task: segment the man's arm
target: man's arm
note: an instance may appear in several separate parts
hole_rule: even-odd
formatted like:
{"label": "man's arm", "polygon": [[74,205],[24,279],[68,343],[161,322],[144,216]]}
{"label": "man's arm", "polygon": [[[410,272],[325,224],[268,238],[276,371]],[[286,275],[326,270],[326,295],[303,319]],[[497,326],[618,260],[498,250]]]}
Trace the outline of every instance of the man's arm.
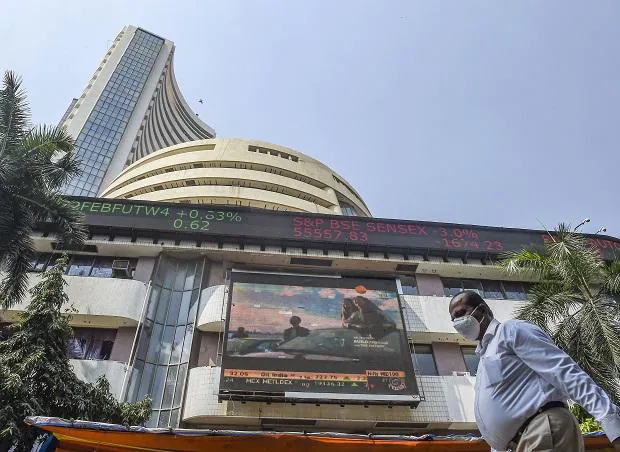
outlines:
{"label": "man's arm", "polygon": [[566,353],[556,346],[546,333],[536,326],[526,322],[506,322],[507,337],[516,355],[521,358],[524,363],[544,379],[583,407],[599,422],[610,440],[616,444],[616,440],[620,439],[620,410],[611,401],[608,396]]}

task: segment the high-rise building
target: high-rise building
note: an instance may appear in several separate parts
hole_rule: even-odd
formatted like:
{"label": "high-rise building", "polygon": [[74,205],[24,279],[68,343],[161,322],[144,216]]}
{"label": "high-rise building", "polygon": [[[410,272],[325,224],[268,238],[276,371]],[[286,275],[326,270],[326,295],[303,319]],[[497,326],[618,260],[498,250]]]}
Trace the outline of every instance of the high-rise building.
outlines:
{"label": "high-rise building", "polygon": [[118,35],[80,97],[74,100],[63,117],[62,123],[76,141],[76,152],[82,163],[82,174],[66,186],[65,193],[70,195],[95,196],[129,164],[159,149],[192,140],[211,138],[215,136],[214,130],[206,124],[190,109],[180,92],[174,75],[173,62],[175,46],[172,42],[135,26],[126,26]]}
{"label": "high-rise building", "polygon": [[[83,248],[72,251],[66,271],[68,301],[76,310],[70,321],[75,333],[67,350],[77,376],[89,382],[106,375],[116,398],[132,401],[151,396],[152,412],[147,427],[274,431],[321,432],[407,435],[477,433],[473,405],[478,359],[473,342],[456,333],[447,310],[451,297],[465,289],[480,292],[501,322],[512,318],[535,280],[532,274],[510,275],[497,262],[505,252],[540,246],[550,237],[544,231],[374,218],[360,195],[345,179],[320,162],[294,150],[265,142],[195,136],[212,132],[182,102],[171,72],[171,52],[161,51],[168,42],[132,26],[122,32],[107,58],[116,55],[115,68],[107,68],[107,80],[84,108],[96,80],[66,116],[68,128],[82,115],[77,141],[82,157],[92,154],[91,143],[110,143],[109,161],[86,158],[98,183],[88,189],[82,177],[70,192],[80,195],[100,194],[100,198],[69,197],[74,207],[84,213],[89,235]],[[133,75],[114,75],[133,46],[141,47],[142,59],[155,58],[156,66],[125,89],[151,93],[128,95],[127,120],[101,124],[110,107],[105,90],[115,91]],[[51,225],[40,224],[32,236],[37,253],[32,264],[31,286],[63,251]],[[620,258],[620,239],[589,234],[588,241],[609,261]],[[16,321],[28,300],[3,312],[4,322]],[[106,436],[107,445],[125,451],[126,436],[115,442]],[[101,138],[104,129],[115,138]]]}

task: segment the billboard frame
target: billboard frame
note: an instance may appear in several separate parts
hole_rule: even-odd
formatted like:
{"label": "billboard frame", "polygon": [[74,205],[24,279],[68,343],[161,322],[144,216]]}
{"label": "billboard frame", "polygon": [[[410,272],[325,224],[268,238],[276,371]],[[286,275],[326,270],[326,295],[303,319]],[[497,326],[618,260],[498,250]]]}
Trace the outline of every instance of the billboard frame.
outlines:
{"label": "billboard frame", "polygon": [[[372,399],[368,399],[370,394],[348,394],[344,393],[285,391],[280,392],[272,391],[257,391],[253,390],[245,391],[222,391],[221,386],[226,368],[224,366],[226,350],[228,345],[230,320],[233,301],[233,289],[235,281],[234,274],[250,274],[297,277],[319,278],[338,280],[344,279],[343,275],[335,274],[317,274],[237,269],[234,268],[227,272],[229,276],[226,281],[228,293],[226,299],[226,315],[224,325],[221,358],[220,384],[218,388],[218,401],[243,401],[277,403],[305,403],[341,405],[352,404],[367,406],[373,405],[390,406],[408,406],[414,409],[424,398],[416,373],[411,353],[406,353],[409,358],[404,360],[410,367],[411,377],[415,383],[417,394],[398,395],[384,394],[372,394]],[[399,278],[375,278],[364,276],[359,276],[360,279],[367,279],[389,281],[394,282],[394,288],[399,307],[399,314],[402,327],[402,335],[405,341],[406,351],[409,351],[409,339],[405,322],[402,291]],[[347,279],[355,277],[346,276]]]}

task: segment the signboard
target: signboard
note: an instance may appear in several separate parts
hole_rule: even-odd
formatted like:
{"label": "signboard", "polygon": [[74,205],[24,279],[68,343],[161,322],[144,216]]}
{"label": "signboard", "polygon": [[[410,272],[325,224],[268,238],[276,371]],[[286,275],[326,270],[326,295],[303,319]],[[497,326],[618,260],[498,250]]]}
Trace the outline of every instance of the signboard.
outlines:
{"label": "signboard", "polygon": [[[166,232],[193,233],[209,241],[211,235],[305,243],[312,242],[343,244],[353,247],[370,247],[448,251],[490,254],[542,247],[543,241],[551,239],[546,231],[539,231],[429,222],[321,215],[289,212],[277,212],[237,207],[217,206],[207,206],[71,197],[71,204],[86,215],[86,223],[90,226],[97,226]],[[605,259],[620,258],[620,240],[610,237],[589,235],[590,243],[599,250]]]}
{"label": "signboard", "polygon": [[232,272],[220,388],[220,399],[269,400],[372,404],[416,405],[419,398],[395,280],[306,276]]}

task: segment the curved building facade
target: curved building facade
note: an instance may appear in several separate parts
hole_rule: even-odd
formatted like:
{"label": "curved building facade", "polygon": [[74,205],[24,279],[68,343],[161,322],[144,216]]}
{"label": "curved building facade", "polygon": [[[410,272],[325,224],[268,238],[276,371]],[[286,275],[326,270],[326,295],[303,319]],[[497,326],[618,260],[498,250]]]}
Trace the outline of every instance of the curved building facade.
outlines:
{"label": "curved building facade", "polygon": [[165,148],[141,158],[127,168],[103,190],[102,196],[108,198],[174,202],[182,203],[245,206],[273,210],[308,212],[370,217],[370,211],[360,196],[350,184],[324,164],[292,149],[260,141],[232,139],[209,139],[189,142]]}
{"label": "curved building facade", "polygon": [[65,187],[65,194],[85,196],[95,196],[130,163],[159,149],[186,141],[214,137],[216,133],[195,114],[184,100],[175,80],[173,67],[174,43],[137,27],[126,26],[115,39],[79,99],[74,100],[60,122],[75,139],[76,152],[82,164],[82,173]]}
{"label": "curved building facade", "polygon": [[[84,213],[89,236],[83,250],[72,252],[66,271],[68,302],[77,310],[69,318],[75,333],[67,352],[78,377],[91,383],[103,374],[111,383],[114,394],[122,400],[136,401],[148,394],[152,400],[152,414],[146,426],[168,428],[335,432],[414,435],[475,433],[474,388],[478,361],[475,344],[456,333],[447,310],[452,296],[464,289],[476,290],[485,298],[499,321],[511,319],[526,297],[533,275],[511,275],[497,264],[504,252],[542,246],[548,234],[544,231],[378,218],[343,218],[336,215],[295,214],[230,206],[218,208],[223,221],[212,221],[209,231],[179,227],[186,217],[201,218],[213,212],[209,206],[172,203],[148,203],[139,200],[70,198],[73,207]],[[342,325],[350,306],[345,298],[346,287],[360,283],[371,291],[371,282],[389,285],[392,295],[373,295],[379,312],[399,314],[403,342],[395,344],[393,331],[379,339],[358,328]],[[378,353],[368,364],[373,373],[395,364],[415,377],[419,401],[406,406],[364,391],[360,402],[353,385],[347,386],[352,375],[369,382],[370,375],[356,365],[371,354]],[[37,252],[30,271],[43,272],[62,254],[56,238],[44,224],[31,235]],[[589,243],[609,262],[620,257],[620,239],[588,234]],[[292,227],[294,219],[312,222],[322,234],[300,237]],[[289,341],[285,335],[294,314],[309,331]],[[2,313],[4,322],[14,322],[27,306],[28,300]],[[241,392],[230,392],[231,378],[238,380]],[[295,379],[314,382],[289,389]],[[245,334],[239,334],[239,318],[245,326]],[[404,387],[391,383],[393,391],[402,391]],[[40,278],[31,274],[31,288]]]}

